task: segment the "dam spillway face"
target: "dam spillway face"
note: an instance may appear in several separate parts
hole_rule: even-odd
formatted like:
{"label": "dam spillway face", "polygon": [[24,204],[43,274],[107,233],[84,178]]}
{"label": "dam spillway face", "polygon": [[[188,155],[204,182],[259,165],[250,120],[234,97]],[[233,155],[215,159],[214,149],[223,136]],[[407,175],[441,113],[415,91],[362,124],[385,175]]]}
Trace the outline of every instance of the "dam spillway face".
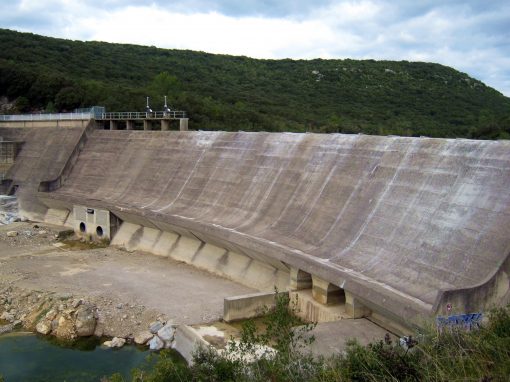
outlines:
{"label": "dam spillway face", "polygon": [[[73,210],[76,206],[107,211],[119,221],[112,243],[178,258],[262,289],[281,288],[311,288],[314,300],[326,302],[342,299],[355,315],[377,314],[408,322],[418,322],[421,317],[444,313],[448,304],[457,312],[477,311],[509,301],[510,247],[510,142],[327,134],[130,131],[105,131],[67,128],[65,136],[59,137],[50,129],[45,132],[23,132],[25,143],[8,175],[19,188],[20,206],[27,216],[75,225]],[[31,144],[35,133],[39,142],[47,141],[51,148],[45,151]],[[54,185],[43,190],[33,185],[38,182]],[[30,180],[29,174],[34,174],[34,160],[39,164],[37,175]]]}

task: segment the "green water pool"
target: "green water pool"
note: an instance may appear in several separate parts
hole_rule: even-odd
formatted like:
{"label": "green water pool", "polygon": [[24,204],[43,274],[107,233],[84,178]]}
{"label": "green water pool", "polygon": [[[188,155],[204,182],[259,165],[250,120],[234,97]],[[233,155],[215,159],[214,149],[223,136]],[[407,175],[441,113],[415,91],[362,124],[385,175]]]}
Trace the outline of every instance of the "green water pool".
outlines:
{"label": "green water pool", "polygon": [[150,352],[133,346],[126,346],[120,349],[110,349],[99,346],[99,341],[94,338],[83,340],[70,344],[61,343],[50,337],[44,337],[29,333],[16,332],[0,336],[0,374],[6,382],[13,382],[28,381],[32,382],[49,381],[73,381],[100,381],[101,377],[119,373],[126,377],[130,377],[130,371],[136,367],[147,367],[152,363],[146,360]]}

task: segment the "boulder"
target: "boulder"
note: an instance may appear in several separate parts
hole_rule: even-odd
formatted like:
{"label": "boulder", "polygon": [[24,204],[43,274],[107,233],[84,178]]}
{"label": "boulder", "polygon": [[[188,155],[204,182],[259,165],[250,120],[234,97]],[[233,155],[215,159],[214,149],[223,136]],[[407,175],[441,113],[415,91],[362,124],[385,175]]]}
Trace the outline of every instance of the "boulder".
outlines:
{"label": "boulder", "polygon": [[163,326],[163,325],[160,321],[156,321],[151,323],[150,322],[149,328],[150,332],[154,334],[156,334]]}
{"label": "boulder", "polygon": [[3,312],[1,316],[0,315],[0,319],[11,322],[15,320],[15,316],[11,313],[7,312]]}
{"label": "boulder", "polygon": [[8,231],[7,234],[8,237],[14,237],[18,236],[18,232],[16,231]]}
{"label": "boulder", "polygon": [[143,331],[135,335],[134,340],[135,343],[140,345],[144,345],[145,344],[155,336],[149,331]]}
{"label": "boulder", "polygon": [[52,330],[52,325],[51,321],[44,319],[43,318],[36,326],[36,331],[41,334],[45,335],[49,334]]}
{"label": "boulder", "polygon": [[160,329],[157,333],[158,337],[160,337],[163,341],[168,342],[169,342],[173,341],[174,337],[175,329],[170,323],[168,323]]}
{"label": "boulder", "polygon": [[73,321],[70,317],[63,315],[58,319],[58,326],[55,331],[55,335],[60,338],[69,340],[74,339],[75,339],[77,335],[76,336],[75,326]]}
{"label": "boulder", "polygon": [[0,335],[3,334],[11,332],[14,328],[14,326],[13,324],[10,324],[6,325],[0,326]]}
{"label": "boulder", "polygon": [[114,337],[112,340],[103,342],[105,343],[102,344],[110,348],[120,348],[124,345],[126,341],[124,338]]}
{"label": "boulder", "polygon": [[160,350],[164,348],[165,344],[163,340],[161,339],[160,339],[157,335],[153,337],[148,343],[150,350]]}
{"label": "boulder", "polygon": [[45,318],[51,321],[52,320],[54,320],[57,314],[57,312],[53,309],[52,309],[46,313]]}
{"label": "boulder", "polygon": [[76,312],[75,326],[76,328],[76,334],[80,337],[93,335],[95,330],[96,324],[96,320],[94,316],[94,310],[93,306],[87,305],[80,305]]}

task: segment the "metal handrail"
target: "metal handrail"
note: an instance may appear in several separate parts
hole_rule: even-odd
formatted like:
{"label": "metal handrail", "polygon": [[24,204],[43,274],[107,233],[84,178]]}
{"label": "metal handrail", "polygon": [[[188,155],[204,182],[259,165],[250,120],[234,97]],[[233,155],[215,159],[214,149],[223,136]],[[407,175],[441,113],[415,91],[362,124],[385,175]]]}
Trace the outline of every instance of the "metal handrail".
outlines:
{"label": "metal handrail", "polygon": [[48,114],[32,114],[10,115],[0,115],[0,121],[43,121],[66,120],[85,120],[94,118],[94,113],[50,113]]}
{"label": "metal handrail", "polygon": [[150,119],[179,119],[187,117],[185,111],[156,111],[154,112],[111,112],[99,114],[95,114],[91,112],[87,113],[60,113],[38,114],[3,115],[0,115],[0,121],[43,121],[66,120],[85,120],[89,119],[116,120],[127,120]]}
{"label": "metal handrail", "polygon": [[102,113],[101,118],[97,118],[95,119],[111,120],[109,119],[118,120],[125,120],[148,119],[175,119],[186,118],[186,111],[156,111],[154,112],[114,112]]}

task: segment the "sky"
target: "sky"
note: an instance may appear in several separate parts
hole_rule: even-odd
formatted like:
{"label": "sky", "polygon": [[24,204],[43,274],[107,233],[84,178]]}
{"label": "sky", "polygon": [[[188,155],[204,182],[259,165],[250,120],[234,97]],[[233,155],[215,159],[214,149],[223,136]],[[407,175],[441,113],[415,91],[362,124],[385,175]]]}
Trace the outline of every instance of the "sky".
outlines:
{"label": "sky", "polygon": [[284,58],[303,59],[322,58],[383,59],[433,62],[450,66],[480,80],[510,97],[510,0],[441,0],[367,0],[355,1],[333,0],[172,0],[0,0],[0,27],[55,37],[87,41],[92,40],[157,46],[163,48],[186,49],[259,58]]}

